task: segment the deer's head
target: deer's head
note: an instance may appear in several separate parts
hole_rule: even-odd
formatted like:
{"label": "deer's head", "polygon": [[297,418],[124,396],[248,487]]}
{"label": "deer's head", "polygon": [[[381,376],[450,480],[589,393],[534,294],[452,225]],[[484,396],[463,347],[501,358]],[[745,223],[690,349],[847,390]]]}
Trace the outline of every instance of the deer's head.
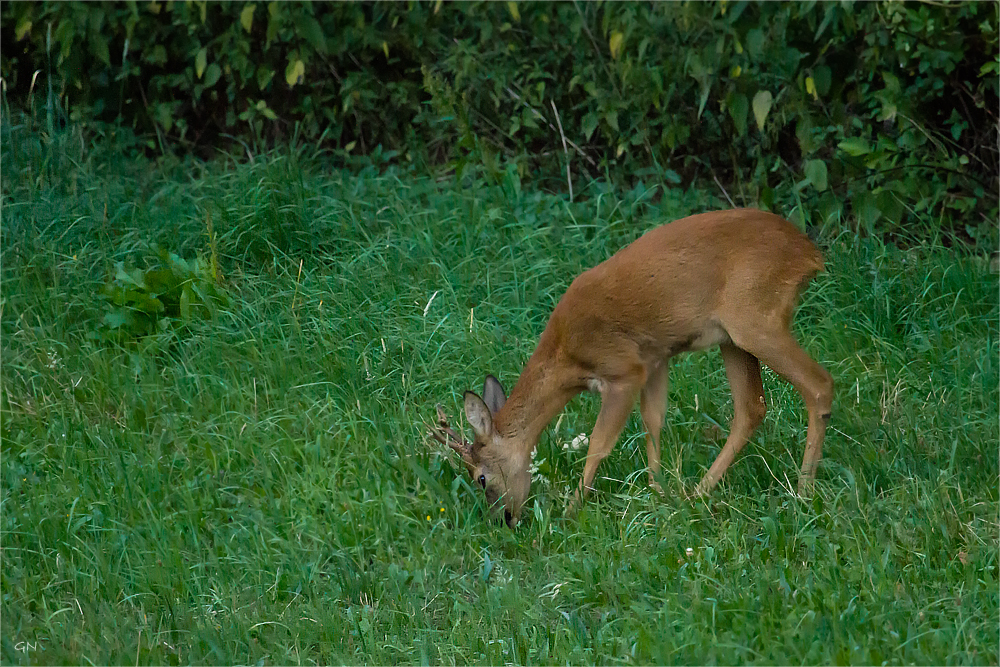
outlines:
{"label": "deer's head", "polygon": [[457,435],[448,425],[447,419],[439,405],[438,410],[439,425],[437,429],[432,429],[432,436],[458,453],[472,478],[473,482],[484,490],[487,502],[493,510],[503,508],[505,523],[513,528],[519,520],[522,506],[530,491],[531,477],[527,460],[521,461],[494,427],[494,418],[506,402],[506,395],[498,380],[492,376],[487,376],[482,397],[470,391],[464,393],[464,404],[466,417],[475,434],[471,443]]}

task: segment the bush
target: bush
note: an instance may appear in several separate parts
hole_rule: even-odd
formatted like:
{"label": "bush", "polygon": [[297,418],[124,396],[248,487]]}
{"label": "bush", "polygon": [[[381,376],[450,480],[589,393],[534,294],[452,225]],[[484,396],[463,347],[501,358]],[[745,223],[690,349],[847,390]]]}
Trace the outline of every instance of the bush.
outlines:
{"label": "bush", "polygon": [[459,171],[472,162],[500,181],[513,164],[521,180],[578,193],[588,181],[604,177],[625,188],[640,180],[670,184],[701,179],[720,182],[731,202],[790,211],[816,225],[844,223],[849,215],[856,231],[911,237],[945,233],[948,237],[995,247],[998,179],[997,125],[998,71],[997,5],[988,3],[916,4],[883,2],[848,5],[829,3],[435,3],[419,4],[148,3],[128,5],[42,2],[4,5],[0,26],[6,48],[0,66],[8,90],[29,107],[33,87],[48,86],[77,122],[113,121],[128,125],[155,150],[212,148],[230,136],[251,152],[285,140],[316,143],[343,156],[384,150],[398,160],[447,164]]}
{"label": "bush", "polygon": [[[850,211],[860,231],[923,234],[937,230],[907,227],[916,221],[941,221],[946,230],[967,239],[995,241],[997,174],[997,6],[970,3],[944,7],[895,3],[866,3],[850,7],[832,3],[528,4],[510,8],[494,4],[478,8],[489,17],[425,75],[441,114],[454,116],[466,146],[487,154],[501,152],[529,168],[548,159],[551,174],[563,159],[578,173],[660,179],[720,178],[741,204],[816,212],[815,223],[835,221]],[[583,146],[561,151],[563,135]]]}
{"label": "bush", "polygon": [[208,261],[201,258],[186,260],[163,249],[156,250],[160,266],[146,270],[127,269],[124,262],[117,262],[115,274],[102,289],[101,296],[105,304],[105,313],[95,337],[122,342],[143,337],[176,326],[182,326],[194,319],[214,316],[218,307],[229,306],[229,299],[219,284],[218,270],[214,258]]}

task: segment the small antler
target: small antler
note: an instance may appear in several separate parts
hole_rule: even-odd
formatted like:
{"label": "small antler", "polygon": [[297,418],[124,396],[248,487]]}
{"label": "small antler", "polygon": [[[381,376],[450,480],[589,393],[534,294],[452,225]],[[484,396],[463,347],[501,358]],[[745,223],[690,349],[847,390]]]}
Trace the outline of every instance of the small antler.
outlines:
{"label": "small antler", "polygon": [[471,450],[471,443],[467,441],[463,438],[450,426],[448,418],[441,405],[436,405],[437,417],[437,426],[431,426],[429,434],[440,443],[449,447],[459,455],[466,466],[471,469],[474,465]]}

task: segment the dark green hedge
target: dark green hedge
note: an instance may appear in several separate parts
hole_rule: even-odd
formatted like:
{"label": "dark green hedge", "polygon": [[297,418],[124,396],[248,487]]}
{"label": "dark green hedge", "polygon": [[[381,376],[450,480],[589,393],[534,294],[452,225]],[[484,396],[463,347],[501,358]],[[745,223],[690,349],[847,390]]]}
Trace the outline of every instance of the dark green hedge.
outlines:
{"label": "dark green hedge", "polygon": [[737,203],[795,209],[818,224],[846,215],[862,230],[904,234],[942,229],[952,237],[995,244],[998,182],[998,4],[977,2],[721,3],[240,3],[173,2],[125,3],[3,3],[0,19],[6,96],[18,105],[37,107],[50,91],[67,119],[81,123],[114,121],[131,128],[155,149],[208,149],[237,139],[252,150],[292,139],[340,151],[394,160],[482,166],[493,176],[515,165],[521,179],[540,179],[547,188],[582,189],[591,179],[718,182]]}

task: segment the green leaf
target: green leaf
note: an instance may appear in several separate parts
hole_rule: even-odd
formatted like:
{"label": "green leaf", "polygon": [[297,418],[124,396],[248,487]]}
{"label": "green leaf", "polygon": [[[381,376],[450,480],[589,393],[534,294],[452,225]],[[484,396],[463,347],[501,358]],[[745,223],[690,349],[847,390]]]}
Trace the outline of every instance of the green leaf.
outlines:
{"label": "green leaf", "polygon": [[52,36],[54,42],[60,44],[60,55],[62,59],[66,59],[69,55],[75,41],[77,32],[77,27],[75,22],[69,18],[64,18],[59,23]]}
{"label": "green leaf", "polygon": [[255,3],[251,3],[244,7],[241,13],[240,18],[241,25],[248,34],[251,30],[254,12],[255,10]]}
{"label": "green leaf", "polygon": [[818,95],[815,82],[812,76],[808,76],[805,81],[805,85],[807,94],[812,95],[814,100],[818,100]]}
{"label": "green leaf", "polygon": [[301,82],[304,76],[305,67],[303,61],[299,59],[289,62],[285,72],[285,79],[287,84],[292,87]]}
{"label": "green leaf", "polygon": [[815,87],[818,94],[824,96],[829,93],[831,85],[832,75],[830,67],[826,66],[818,66],[813,69],[812,77],[815,83]]}
{"label": "green leaf", "polygon": [[752,104],[754,114],[759,130],[763,130],[764,124],[772,105],[773,97],[771,93],[765,89],[757,93],[754,97]]}
{"label": "green leaf", "polygon": [[185,284],[182,290],[179,302],[180,315],[183,320],[189,321],[191,317],[192,294],[189,285]]}
{"label": "green leaf", "polygon": [[141,293],[135,292],[132,305],[132,309],[154,316],[165,311],[165,306],[158,298],[154,298],[145,293]]}
{"label": "green leaf", "polygon": [[828,4],[824,16],[824,17],[817,30],[814,36],[814,41],[818,41],[820,36],[821,36],[830,23],[834,15],[839,9],[839,7],[833,4]]}
{"label": "green leaf", "polygon": [[800,118],[796,125],[796,134],[802,154],[809,155],[821,145],[814,135],[813,125],[810,119],[807,115],[803,114]]}
{"label": "green leaf", "polygon": [[773,189],[767,186],[762,186],[760,193],[760,203],[766,210],[770,210],[773,208],[775,199],[775,193]]}
{"label": "green leaf", "polygon": [[860,225],[864,228],[870,230],[872,226],[877,220],[880,214],[875,197],[871,192],[864,190],[857,193],[851,198],[852,210]]}
{"label": "green leaf", "polygon": [[207,47],[204,47],[197,52],[195,63],[196,75],[198,79],[201,79],[206,68],[207,64]]}
{"label": "green leaf", "polygon": [[864,139],[857,137],[848,137],[841,141],[838,145],[839,148],[850,155],[855,157],[868,154],[871,150],[868,144]]}
{"label": "green leaf", "polygon": [[129,272],[125,270],[123,262],[117,262],[115,280],[116,280],[126,285],[131,285],[142,289],[146,289],[143,279],[142,273],[138,271]]}
{"label": "green leaf", "polygon": [[213,309],[211,301],[200,287],[198,281],[192,281],[188,283],[194,297],[192,300],[192,305],[197,305],[204,311],[211,313]]}
{"label": "green leaf", "polygon": [[259,89],[263,91],[270,82],[273,77],[275,72],[265,65],[261,65],[257,67],[256,78]]}
{"label": "green leaf", "polygon": [[270,2],[268,5],[268,19],[264,49],[266,52],[272,42],[277,38],[279,30],[281,29],[283,21],[283,17],[281,13],[281,3],[277,2]]}
{"label": "green leaf", "polygon": [[826,163],[818,159],[806,161],[804,168],[804,172],[806,177],[819,192],[824,192],[827,188],[827,177],[828,175]]}
{"label": "green leaf", "polygon": [[15,41],[20,41],[28,34],[32,26],[32,22],[27,16],[23,16],[20,20],[15,29]]}
{"label": "green leaf", "polygon": [[160,124],[165,131],[169,132],[173,125],[173,111],[174,107],[173,103],[157,103],[154,107],[154,111],[153,115],[156,122]]}
{"label": "green leaf", "polygon": [[606,112],[605,117],[605,121],[617,132],[619,132],[618,118],[618,114],[617,110]]}
{"label": "green leaf", "polygon": [[591,112],[585,115],[582,122],[582,127],[585,137],[589,141],[599,123],[599,118],[595,113]]}
{"label": "green leaf", "polygon": [[304,37],[309,44],[319,53],[325,55],[327,51],[326,39],[322,28],[318,21],[313,17],[306,14],[297,13],[295,23],[297,32]]}
{"label": "green leaf", "polygon": [[839,223],[844,215],[844,202],[834,191],[828,190],[819,200],[814,207],[822,221],[826,224],[833,222]]}
{"label": "green leaf", "polygon": [[747,118],[749,110],[749,102],[745,94],[739,93],[735,93],[730,95],[727,101],[727,109],[732,119],[737,130],[738,136],[742,137],[746,134],[747,124]]}
{"label": "green leaf", "polygon": [[144,275],[144,281],[147,286],[148,291],[153,295],[158,296],[174,290],[179,287],[183,279],[171,270],[167,269],[156,269],[147,271]]}
{"label": "green leaf", "polygon": [[612,32],[609,42],[609,46],[612,59],[617,59],[620,51],[624,36],[622,32],[618,31]]}
{"label": "green leaf", "polygon": [[700,82],[700,93],[698,114],[698,118],[700,118],[708,99],[711,89],[711,80],[706,75]]}
{"label": "green leaf", "polygon": [[92,35],[90,39],[92,54],[107,66],[111,65],[110,60],[109,47],[106,39],[100,35]]}
{"label": "green leaf", "polygon": [[130,322],[130,318],[127,312],[121,309],[115,309],[105,314],[102,322],[107,327],[111,329],[121,328]]}
{"label": "green leaf", "polygon": [[166,48],[161,43],[153,46],[151,50],[143,52],[143,60],[158,65],[162,65],[166,63],[168,59]]}
{"label": "green leaf", "polygon": [[765,42],[765,36],[762,30],[755,28],[747,32],[745,43],[746,51],[752,60],[757,60],[762,56]]}
{"label": "green leaf", "polygon": [[889,72],[883,72],[881,73],[885,86],[885,91],[892,95],[897,96],[902,94],[902,87],[897,77]]}
{"label": "green leaf", "polygon": [[888,190],[884,190],[875,196],[877,209],[885,219],[893,224],[897,224],[902,218],[904,212],[904,208],[898,197],[892,192]]}
{"label": "green leaf", "polygon": [[219,79],[221,77],[222,71],[218,64],[213,62],[207,67],[204,80],[204,84],[207,88],[213,86]]}
{"label": "green leaf", "polygon": [[175,253],[168,251],[164,249],[160,249],[160,257],[163,262],[169,266],[171,270],[183,276],[188,276],[191,272],[191,268],[188,262]]}

